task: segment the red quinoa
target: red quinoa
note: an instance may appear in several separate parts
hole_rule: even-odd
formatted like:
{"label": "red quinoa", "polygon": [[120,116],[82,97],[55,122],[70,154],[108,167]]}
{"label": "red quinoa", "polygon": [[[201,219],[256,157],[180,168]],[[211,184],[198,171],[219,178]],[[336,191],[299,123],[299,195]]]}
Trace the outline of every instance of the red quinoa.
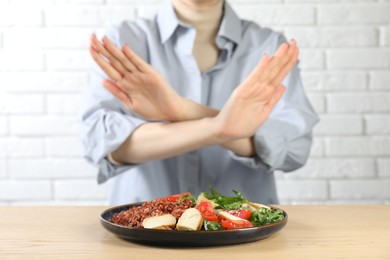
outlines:
{"label": "red quinoa", "polygon": [[125,226],[136,227],[142,227],[142,222],[145,218],[160,215],[167,214],[171,214],[177,219],[181,216],[186,209],[192,207],[192,203],[189,199],[183,200],[180,204],[176,202],[167,202],[163,201],[156,199],[158,200],[148,202],[144,202],[141,206],[130,208],[119,213],[115,213],[111,219],[113,223]]}

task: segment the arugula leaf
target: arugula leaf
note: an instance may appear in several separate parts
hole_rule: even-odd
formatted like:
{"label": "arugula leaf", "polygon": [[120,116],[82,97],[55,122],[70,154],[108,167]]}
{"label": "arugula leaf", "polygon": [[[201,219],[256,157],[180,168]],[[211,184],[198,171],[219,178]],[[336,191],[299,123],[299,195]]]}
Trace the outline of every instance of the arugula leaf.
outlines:
{"label": "arugula leaf", "polygon": [[223,229],[220,223],[212,221],[204,220],[203,225],[204,225],[204,229],[207,230],[221,230]]}
{"label": "arugula leaf", "polygon": [[283,211],[278,209],[274,209],[260,208],[260,209],[253,211],[249,220],[254,226],[261,226],[270,224],[278,222],[284,219],[284,215]]}
{"label": "arugula leaf", "polygon": [[241,205],[248,202],[239,191],[233,190],[235,196],[230,197],[228,196],[224,196],[222,195],[214,189],[210,187],[211,194],[207,193],[208,192],[203,192],[202,195],[208,199],[218,204],[218,208],[229,210],[234,210],[239,209],[243,206]]}

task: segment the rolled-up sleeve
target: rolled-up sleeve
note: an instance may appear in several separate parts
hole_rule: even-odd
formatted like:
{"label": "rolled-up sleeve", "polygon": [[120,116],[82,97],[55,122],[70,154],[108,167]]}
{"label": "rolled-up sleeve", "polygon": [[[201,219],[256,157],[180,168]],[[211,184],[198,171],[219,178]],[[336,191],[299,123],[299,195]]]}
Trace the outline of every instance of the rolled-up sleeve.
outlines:
{"label": "rolled-up sleeve", "polygon": [[[98,183],[102,183],[134,166],[135,165],[113,165],[107,158],[108,154],[114,151],[130,136],[133,131],[146,121],[133,114],[129,111],[110,93],[102,86],[102,81],[107,78],[104,72],[95,64],[91,60],[91,66],[89,83],[84,92],[84,106],[81,118],[81,139],[83,154],[87,161],[98,166]],[[124,41],[119,36],[124,27],[123,23],[121,26],[113,27],[104,34],[120,47]],[[138,49],[136,45],[126,42],[136,51],[140,54],[142,50]],[[139,40],[141,36],[137,35],[133,32],[132,39]],[[127,26],[126,30],[130,30]],[[140,55],[145,57],[145,54]]]}
{"label": "rolled-up sleeve", "polygon": [[[299,69],[297,64],[282,83],[286,86],[286,91],[282,98],[273,110],[270,116],[255,134],[254,141],[256,156],[250,158],[232,154],[233,158],[252,168],[264,167],[264,163],[268,167],[270,172],[277,170],[287,172],[295,170],[303,166],[306,162],[309,156],[312,143],[312,130],[319,120],[318,116],[312,107],[305,94],[301,80]],[[281,43],[286,41],[284,37],[280,34],[278,47]]]}

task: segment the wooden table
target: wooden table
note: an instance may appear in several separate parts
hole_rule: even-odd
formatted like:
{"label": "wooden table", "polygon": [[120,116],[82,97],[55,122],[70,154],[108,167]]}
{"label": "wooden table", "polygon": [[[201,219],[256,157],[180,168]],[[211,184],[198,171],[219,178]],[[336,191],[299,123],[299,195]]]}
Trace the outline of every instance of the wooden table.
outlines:
{"label": "wooden table", "polygon": [[180,260],[199,259],[232,259],[236,260],[247,259],[390,259],[390,206],[279,206],[289,213],[289,221],[286,227],[278,233],[264,240],[252,243],[230,246],[203,248],[173,248],[155,247],[131,243],[116,237],[104,229],[99,222],[99,215],[106,207],[86,206],[24,206],[2,206],[0,210],[0,259],[146,259],[176,259]]}

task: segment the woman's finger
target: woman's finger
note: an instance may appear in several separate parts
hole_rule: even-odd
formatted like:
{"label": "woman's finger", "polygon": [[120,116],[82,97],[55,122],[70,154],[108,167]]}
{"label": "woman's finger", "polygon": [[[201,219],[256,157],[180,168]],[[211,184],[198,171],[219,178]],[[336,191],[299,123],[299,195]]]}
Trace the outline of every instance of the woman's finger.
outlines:
{"label": "woman's finger", "polygon": [[132,107],[132,102],[131,97],[130,97],[118,86],[113,82],[109,80],[104,80],[102,84],[105,88],[119,100],[126,108],[131,109]]}
{"label": "woman's finger", "polygon": [[260,80],[258,80],[265,69],[269,63],[271,59],[268,54],[264,54],[260,61],[256,66],[254,70],[253,70],[248,78],[248,84],[250,85],[254,85]]}
{"label": "woman's finger", "polygon": [[136,68],[135,67],[132,63],[121,50],[114,45],[108,38],[109,37],[104,36],[102,40],[104,44],[104,45],[113,57],[115,57],[129,72],[135,71]]}
{"label": "woman's finger", "polygon": [[127,58],[131,60],[131,61],[138,70],[142,72],[146,72],[148,68],[148,64],[139,57],[131,48],[124,44],[122,48],[123,51]]}
{"label": "woman's finger", "polygon": [[280,100],[282,97],[286,89],[285,86],[281,85],[275,89],[275,90],[271,98],[268,102],[264,107],[261,113],[261,116],[265,118],[268,118],[273,109]]}
{"label": "woman's finger", "polygon": [[90,47],[89,50],[91,55],[94,60],[98,65],[106,74],[108,77],[115,81],[119,81],[122,77],[122,74],[117,71],[111,64],[102,58],[99,54],[94,48]]}
{"label": "woman's finger", "polygon": [[270,83],[272,85],[277,86],[281,84],[284,79],[293,68],[298,60],[299,53],[299,49],[297,48],[296,48],[292,58],[283,68],[279,73]]}
{"label": "woman's finger", "polygon": [[127,69],[113,56],[107,50],[100,42],[96,37],[94,34],[93,34],[90,39],[91,40],[91,44],[94,49],[108,60],[113,66],[114,67],[123,75],[125,74]]}
{"label": "woman's finger", "polygon": [[279,86],[281,82],[278,82],[274,79],[279,76],[282,71],[288,71],[292,68],[287,68],[289,64],[294,63],[294,65],[296,61],[294,57],[296,52],[297,48],[295,41],[291,41],[290,47],[285,55],[276,66],[271,69],[268,74],[267,78],[265,78],[265,83],[275,87]]}
{"label": "woman's finger", "polygon": [[[295,41],[291,41],[290,44],[287,49],[283,48],[279,48],[277,52],[270,62],[268,67],[266,71],[263,74],[260,80],[260,81],[268,83],[272,81],[275,77],[277,77],[281,70],[293,59],[293,55],[297,47]],[[279,84],[275,85],[273,86],[278,86]],[[284,45],[283,43],[281,47]]]}

